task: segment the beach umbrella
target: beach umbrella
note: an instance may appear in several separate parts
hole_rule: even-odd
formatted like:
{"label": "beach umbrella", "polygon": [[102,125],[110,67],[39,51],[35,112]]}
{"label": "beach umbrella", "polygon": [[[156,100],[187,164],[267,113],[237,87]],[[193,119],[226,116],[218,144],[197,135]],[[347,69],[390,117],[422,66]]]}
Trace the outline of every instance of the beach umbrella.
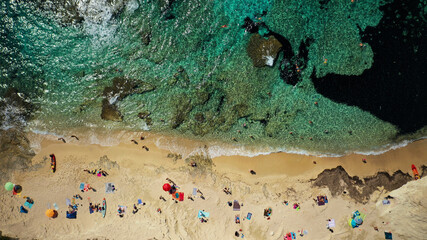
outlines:
{"label": "beach umbrella", "polygon": [[14,186],[14,184],[10,182],[7,182],[5,185],[5,189],[8,191],[12,191]]}
{"label": "beach umbrella", "polygon": [[163,190],[165,191],[169,191],[171,189],[171,185],[167,183],[166,182],[163,186]]}
{"label": "beach umbrella", "polygon": [[356,216],[354,219],[354,222],[355,220],[356,224],[361,225],[363,222],[363,218],[362,220],[361,216]]}
{"label": "beach umbrella", "polygon": [[56,217],[56,211],[52,209],[48,209],[45,213],[47,217],[52,218]]}
{"label": "beach umbrella", "polygon": [[22,191],[22,186],[18,185],[15,185],[13,188],[13,192],[17,194],[21,193]]}

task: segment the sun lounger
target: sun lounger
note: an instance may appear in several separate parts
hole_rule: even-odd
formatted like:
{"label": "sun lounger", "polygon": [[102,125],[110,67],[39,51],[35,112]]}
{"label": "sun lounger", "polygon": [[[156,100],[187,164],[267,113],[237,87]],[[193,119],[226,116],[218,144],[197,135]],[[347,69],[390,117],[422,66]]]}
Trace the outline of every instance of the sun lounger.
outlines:
{"label": "sun lounger", "polygon": [[233,211],[240,211],[240,205],[238,201],[236,200],[234,200],[233,203]]}

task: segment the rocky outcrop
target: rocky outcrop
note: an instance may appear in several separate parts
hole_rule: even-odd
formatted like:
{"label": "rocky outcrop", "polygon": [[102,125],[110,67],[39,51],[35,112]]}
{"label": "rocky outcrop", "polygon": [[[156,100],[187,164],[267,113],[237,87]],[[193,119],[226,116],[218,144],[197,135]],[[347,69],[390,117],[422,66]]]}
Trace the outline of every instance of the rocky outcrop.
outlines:
{"label": "rocky outcrop", "polygon": [[365,203],[370,199],[370,195],[380,187],[383,187],[387,191],[391,191],[399,188],[413,179],[409,174],[406,174],[399,170],[391,175],[386,172],[379,172],[374,176],[368,177],[361,179],[356,176],[350,177],[342,166],[337,167],[332,169],[327,169],[320,173],[317,178],[311,180],[314,186],[321,187],[327,187],[333,196],[341,194],[348,194],[353,199],[358,202]]}
{"label": "rocky outcrop", "polygon": [[25,136],[24,132],[17,128],[10,128],[12,129],[4,130],[0,129],[0,178],[4,178],[8,176],[9,170],[23,170],[27,169],[31,164],[31,160],[35,154],[31,148],[29,140]]}
{"label": "rocky outcrop", "polygon": [[154,85],[135,79],[128,79],[124,77],[117,77],[113,79],[112,86],[105,87],[103,92],[103,96],[101,118],[105,120],[118,121],[122,121],[123,117],[116,105],[117,102],[132,94],[141,94],[145,92],[151,91],[155,89]]}
{"label": "rocky outcrop", "polygon": [[252,60],[255,67],[273,66],[282,47],[282,45],[274,36],[270,36],[266,39],[262,37],[258,34],[253,34],[251,37],[247,46],[247,51],[248,55]]}

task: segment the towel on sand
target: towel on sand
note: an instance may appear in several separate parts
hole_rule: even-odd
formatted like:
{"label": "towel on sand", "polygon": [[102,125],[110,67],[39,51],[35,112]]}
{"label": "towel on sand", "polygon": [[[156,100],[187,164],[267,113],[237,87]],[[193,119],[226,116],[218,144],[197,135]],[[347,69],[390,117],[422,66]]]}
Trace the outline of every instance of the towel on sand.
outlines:
{"label": "towel on sand", "polygon": [[201,210],[199,210],[198,213],[198,218],[203,218],[201,217],[209,218],[210,214],[209,212],[205,212]]}

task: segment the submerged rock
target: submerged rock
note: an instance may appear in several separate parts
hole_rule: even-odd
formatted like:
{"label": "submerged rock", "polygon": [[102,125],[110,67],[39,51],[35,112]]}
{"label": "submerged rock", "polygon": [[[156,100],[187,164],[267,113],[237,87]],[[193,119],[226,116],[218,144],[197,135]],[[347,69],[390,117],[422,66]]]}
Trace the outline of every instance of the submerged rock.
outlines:
{"label": "submerged rock", "polygon": [[280,51],[282,47],[282,45],[274,36],[270,36],[266,39],[262,37],[258,34],[253,34],[250,39],[247,48],[247,52],[249,56],[252,60],[255,67],[273,66]]}
{"label": "submerged rock", "polygon": [[110,104],[108,100],[107,99],[103,99],[102,103],[102,107],[101,118],[105,120],[115,121],[120,122],[123,120],[123,117],[121,113],[115,104]]}
{"label": "submerged rock", "polygon": [[128,79],[124,77],[117,77],[113,79],[113,85],[105,87],[103,93],[102,109],[101,118],[105,120],[118,121],[122,121],[123,117],[116,105],[117,102],[132,94],[141,94],[145,92],[151,91],[155,89],[154,85],[135,79]]}
{"label": "submerged rock", "polygon": [[193,107],[190,99],[187,95],[183,94],[172,99],[173,109],[174,109],[173,114],[171,120],[171,127],[172,129],[176,129],[178,127],[188,118],[188,114],[189,114]]}

